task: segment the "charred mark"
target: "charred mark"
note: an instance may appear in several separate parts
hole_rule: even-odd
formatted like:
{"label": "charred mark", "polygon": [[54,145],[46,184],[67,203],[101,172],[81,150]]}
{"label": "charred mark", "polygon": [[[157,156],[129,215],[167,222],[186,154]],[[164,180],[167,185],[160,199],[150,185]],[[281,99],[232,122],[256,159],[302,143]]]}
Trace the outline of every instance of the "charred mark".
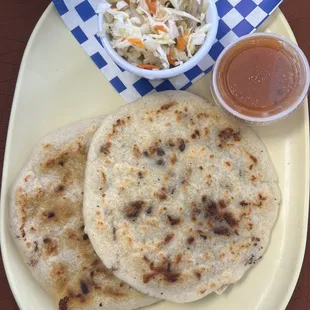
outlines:
{"label": "charred mark", "polygon": [[194,241],[195,240],[194,237],[191,236],[187,238],[187,242],[188,244],[192,244]]}
{"label": "charred mark", "polygon": [[107,143],[102,145],[100,149],[100,152],[106,154],[104,155],[108,155],[110,153],[110,149],[112,144],[111,142],[107,142]]}
{"label": "charred mark", "polygon": [[231,213],[227,212],[226,211],[223,215],[224,220],[228,223],[229,226],[234,227],[238,225],[238,223]]}
{"label": "charred mark", "polygon": [[185,143],[183,139],[181,139],[179,143],[179,148],[182,153],[184,151],[186,147]]}
{"label": "charred mark", "polygon": [[215,227],[213,230],[215,234],[220,235],[226,236],[230,236],[231,233],[230,232],[228,228],[224,227]]}
{"label": "charred mark", "polygon": [[167,235],[164,240],[164,244],[167,244],[174,238],[175,234],[173,233],[171,233]]}
{"label": "charred mark", "polygon": [[201,273],[197,271],[194,272],[194,273],[198,280],[202,279],[201,278]]}
{"label": "charred mark", "polygon": [[64,185],[58,185],[55,189],[55,191],[56,193],[64,191],[65,188]]}
{"label": "charred mark", "polygon": [[164,156],[165,155],[165,151],[161,148],[157,148],[157,155],[160,156]]}
{"label": "charred mark", "polygon": [[66,310],[68,309],[68,305],[69,297],[67,296],[63,297],[65,298],[60,299],[58,306],[59,306],[59,310]]}
{"label": "charred mark", "polygon": [[116,229],[117,228],[113,227],[113,232],[112,230],[113,236],[113,240],[116,241],[117,240],[116,233]]}
{"label": "charred mark", "polygon": [[137,218],[141,212],[142,210],[145,206],[145,202],[140,200],[138,201],[137,201],[130,203],[130,205],[124,208],[124,214],[129,218]]}
{"label": "charred mark", "polygon": [[180,223],[180,218],[176,218],[170,215],[167,215],[169,221],[171,225],[172,226],[176,225]]}
{"label": "charred mark", "polygon": [[176,105],[176,103],[175,102],[172,102],[162,105],[160,109],[163,110],[167,110],[172,107]]}
{"label": "charred mark", "polygon": [[48,219],[55,217],[55,213],[52,211],[51,211],[47,213],[47,218],[50,218]]}
{"label": "charred mark", "polygon": [[159,166],[163,166],[165,163],[163,159],[160,159],[155,163]]}
{"label": "charred mark", "polygon": [[181,275],[181,273],[172,270],[170,261],[168,260],[169,261],[166,260],[163,264],[159,266],[155,266],[153,262],[150,262],[149,265],[151,272],[143,275],[143,281],[144,283],[148,283],[152,278],[158,275],[162,275],[167,282],[169,282],[173,283],[177,281]]}
{"label": "charred mark", "polygon": [[86,282],[82,280],[81,279],[80,286],[81,290],[84,295],[87,295],[89,293],[89,289]]}
{"label": "charred mark", "polygon": [[149,207],[146,211],[147,214],[151,214],[152,212],[152,207]]}

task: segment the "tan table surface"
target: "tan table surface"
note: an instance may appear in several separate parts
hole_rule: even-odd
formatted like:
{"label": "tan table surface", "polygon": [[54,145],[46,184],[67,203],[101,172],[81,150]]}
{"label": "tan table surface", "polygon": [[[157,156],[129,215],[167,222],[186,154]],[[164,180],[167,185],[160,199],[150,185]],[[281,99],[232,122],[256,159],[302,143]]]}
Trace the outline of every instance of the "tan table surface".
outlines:
{"label": "tan table surface", "polygon": [[[14,91],[20,63],[26,44],[35,25],[43,12],[50,2],[49,0],[0,0],[0,177],[2,174],[2,168],[7,130]],[[294,32],[301,47],[305,52],[309,60],[310,58],[310,0],[284,0],[281,8],[288,20]],[[294,293],[286,310],[310,310],[310,243],[308,242],[303,266],[299,280]],[[6,278],[1,256],[0,257],[0,308],[3,310],[18,310],[19,308],[15,302],[11,292]]]}

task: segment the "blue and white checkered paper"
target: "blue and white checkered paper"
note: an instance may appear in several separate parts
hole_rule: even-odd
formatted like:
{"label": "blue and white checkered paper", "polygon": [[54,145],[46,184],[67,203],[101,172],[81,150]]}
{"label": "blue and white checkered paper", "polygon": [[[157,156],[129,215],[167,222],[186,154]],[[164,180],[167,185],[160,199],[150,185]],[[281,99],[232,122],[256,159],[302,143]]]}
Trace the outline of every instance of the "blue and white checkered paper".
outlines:
{"label": "blue and white checkered paper", "polygon": [[54,4],[65,23],[78,42],[95,63],[100,70],[110,82],[115,89],[123,98],[127,102],[131,102],[144,96],[152,92],[158,92],[166,90],[185,90],[211,70],[215,61],[223,49],[229,44],[239,38],[256,30],[278,6],[284,0],[215,0],[219,15],[219,29],[217,35],[217,39],[210,51],[200,63],[188,71],[176,77],[164,80],[149,80],[141,78],[122,69],[110,58],[103,47],[97,34],[98,31],[96,10],[101,0],[53,0]]}

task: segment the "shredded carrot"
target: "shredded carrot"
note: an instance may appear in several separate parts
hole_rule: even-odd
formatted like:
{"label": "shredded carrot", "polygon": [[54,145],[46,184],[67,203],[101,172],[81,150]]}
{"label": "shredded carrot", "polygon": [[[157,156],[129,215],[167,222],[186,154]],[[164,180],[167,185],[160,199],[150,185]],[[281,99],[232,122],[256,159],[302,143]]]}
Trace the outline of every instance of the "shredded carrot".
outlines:
{"label": "shredded carrot", "polygon": [[167,31],[164,26],[160,25],[156,25],[155,27],[154,25],[154,29],[158,30],[159,31],[166,32],[167,34]]}
{"label": "shredded carrot", "polygon": [[121,41],[122,42],[126,40],[126,38],[122,38]]}
{"label": "shredded carrot", "polygon": [[175,65],[175,61],[177,61],[169,55],[167,55],[167,58],[170,65]]}
{"label": "shredded carrot", "polygon": [[150,12],[154,15],[156,14],[157,8],[156,4],[156,0],[146,0],[146,5],[147,3]]}
{"label": "shredded carrot", "polygon": [[128,38],[128,40],[127,38],[128,42],[141,48],[144,48],[144,45],[141,39],[135,38]]}
{"label": "shredded carrot", "polygon": [[137,67],[144,69],[150,69],[148,70],[156,69],[160,70],[160,69],[159,67],[155,65],[145,64],[138,64]]}
{"label": "shredded carrot", "polygon": [[176,46],[179,51],[183,51],[185,48],[186,42],[184,36],[179,36],[177,39],[177,46]]}
{"label": "shredded carrot", "polygon": [[174,56],[173,49],[171,46],[169,49],[169,52],[167,56],[168,61],[170,65],[175,65],[176,60],[175,60]]}

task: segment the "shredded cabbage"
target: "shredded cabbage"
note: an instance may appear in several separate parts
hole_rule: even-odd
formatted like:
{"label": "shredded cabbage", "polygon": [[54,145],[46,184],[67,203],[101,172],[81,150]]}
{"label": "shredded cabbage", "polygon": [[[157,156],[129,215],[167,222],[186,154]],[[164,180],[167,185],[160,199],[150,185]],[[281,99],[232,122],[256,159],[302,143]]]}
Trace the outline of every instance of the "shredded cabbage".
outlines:
{"label": "shredded cabbage", "polygon": [[104,32],[110,36],[112,46],[119,54],[132,64],[141,68],[157,70],[170,68],[181,65],[194,55],[204,42],[211,25],[205,22],[205,18],[208,5],[208,0],[109,0],[108,2],[103,0],[99,5],[96,12],[103,14],[102,27]]}

